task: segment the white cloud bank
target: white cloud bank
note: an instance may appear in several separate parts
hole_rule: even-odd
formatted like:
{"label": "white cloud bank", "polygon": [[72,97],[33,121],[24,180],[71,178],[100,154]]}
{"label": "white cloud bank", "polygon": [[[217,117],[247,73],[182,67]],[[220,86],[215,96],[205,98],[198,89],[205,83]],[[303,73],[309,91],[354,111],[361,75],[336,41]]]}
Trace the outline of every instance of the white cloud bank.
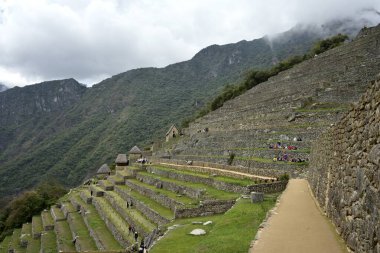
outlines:
{"label": "white cloud bank", "polygon": [[290,0],[286,1],[278,0],[190,0],[90,0],[0,0],[0,81],[9,85],[23,85],[45,80],[67,78],[72,77],[80,81],[91,85],[107,77],[133,68],[153,66],[162,67],[172,63],[189,59],[199,50],[211,44],[222,44],[234,42],[244,39],[248,40],[287,30],[298,23],[322,23],[333,18],[354,17],[359,9],[372,8],[380,11],[380,0]]}

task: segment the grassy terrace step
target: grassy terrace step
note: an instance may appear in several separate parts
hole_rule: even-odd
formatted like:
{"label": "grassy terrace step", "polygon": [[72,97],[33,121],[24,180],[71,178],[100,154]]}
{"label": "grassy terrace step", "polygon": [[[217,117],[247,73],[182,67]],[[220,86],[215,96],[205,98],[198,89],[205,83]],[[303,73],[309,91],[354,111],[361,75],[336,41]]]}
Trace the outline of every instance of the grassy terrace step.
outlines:
{"label": "grassy terrace step", "polygon": [[43,229],[46,231],[53,230],[54,228],[54,222],[50,212],[47,210],[45,210],[41,212],[41,214]]}
{"label": "grassy terrace step", "polygon": [[26,253],[39,253],[40,251],[41,244],[41,240],[40,238],[34,239],[33,238],[29,241],[26,251]]}
{"label": "grassy terrace step", "polygon": [[[86,225],[85,224],[83,220],[81,215],[77,212],[70,212],[67,218],[68,223],[73,237],[77,236],[76,244],[75,246],[78,251],[93,251],[97,250],[96,244],[95,243],[90,235]],[[69,207],[71,210],[71,208],[75,209],[69,201],[65,205]]]}
{"label": "grassy terrace step", "polygon": [[[121,245],[117,242],[107,227],[103,220],[99,216],[97,211],[93,205],[88,204],[77,194],[71,197],[72,201],[81,206],[82,213],[81,213],[84,220],[90,232],[90,234],[94,239],[95,243],[96,243],[99,250],[109,250],[111,251],[116,250],[120,250],[122,249]],[[85,192],[89,191],[82,191]]]}
{"label": "grassy terrace step", "polygon": [[40,238],[41,234],[42,230],[43,232],[42,220],[41,216],[33,216],[32,221],[32,234],[34,239]]}
{"label": "grassy terrace step", "polygon": [[12,236],[9,246],[9,250],[13,249],[15,253],[16,252],[26,252],[26,248],[21,247],[20,240],[21,233],[21,229],[19,228],[14,230]]}
{"label": "grassy terrace step", "polygon": [[123,212],[119,212],[121,216],[127,220],[129,218],[134,224],[135,222],[134,227],[140,227],[144,230],[144,234],[148,234],[158,227],[158,226],[150,221],[135,208],[127,207],[126,201],[120,197],[117,193],[113,192],[109,192],[106,194],[107,200],[109,196],[113,201],[112,200],[113,205],[114,205],[118,206],[119,210],[123,210]]}
{"label": "grassy terrace step", "polygon": [[173,179],[163,177],[155,175],[151,173],[145,172],[139,172],[139,174],[153,178],[160,180],[160,181],[172,183],[178,185],[185,186],[194,189],[204,189],[206,194],[202,195],[202,199],[218,199],[223,200],[232,199],[236,199],[240,194],[228,192],[216,189],[215,188],[205,184],[200,183],[196,183],[181,181]]}
{"label": "grassy terrace step", "polygon": [[103,190],[106,191],[112,191],[114,188],[114,184],[111,182],[107,180],[99,180],[98,183]]}
{"label": "grassy terrace step", "polygon": [[124,178],[118,175],[111,175],[113,176],[109,176],[107,179],[114,185],[123,185],[125,183],[124,180],[125,182]]}
{"label": "grassy terrace step", "polygon": [[9,244],[12,238],[12,236],[8,235],[10,236],[6,236],[0,244],[0,253],[8,253],[8,250]]}
{"label": "grassy terrace step", "polygon": [[184,167],[180,167],[170,168],[165,166],[159,165],[154,164],[152,167],[159,170],[179,174],[187,175],[195,177],[204,178],[211,178],[216,181],[224,182],[238,185],[242,186],[246,186],[254,184],[254,180],[246,178],[244,179],[222,176],[210,176],[210,173],[194,172],[193,172],[187,169],[189,168]]}
{"label": "grassy terrace step", "polygon": [[44,231],[41,235],[41,252],[48,253],[56,253],[57,251],[57,246],[56,239],[57,241],[56,235],[54,231],[50,230],[51,231]]}
{"label": "grassy terrace step", "polygon": [[[135,179],[128,179],[125,184],[132,188],[135,187],[135,190],[142,194],[146,194],[144,192],[146,190],[148,190],[153,195],[149,197],[158,197],[156,200],[160,201],[159,200],[159,197],[164,196],[172,200],[175,205],[183,206],[188,207],[194,207],[198,205],[199,201],[195,199],[190,198],[186,196],[179,195],[175,193],[168,190],[163,189],[159,189],[154,186],[147,184],[141,182]],[[170,207],[173,211],[174,207],[172,205],[166,207]],[[165,205],[165,202],[160,204]],[[144,191],[141,190],[141,189],[145,189],[144,190]]]}
{"label": "grassy terrace step", "polygon": [[[120,191],[126,193],[134,199],[138,201],[149,208],[155,211],[161,216],[168,220],[169,220],[173,219],[174,215],[172,211],[168,208],[153,200],[148,197],[141,194],[136,191],[134,191],[126,185],[121,185],[123,186],[117,186],[115,187],[116,191]],[[125,198],[122,199],[126,200]]]}
{"label": "grassy terrace step", "polygon": [[[214,216],[179,219],[167,224],[168,227],[176,224],[181,225],[170,231],[162,238],[157,242],[149,252],[154,253],[159,253],[169,252],[181,252],[185,253],[196,252],[216,252],[220,253],[241,252],[247,252],[252,239],[266,215],[267,211],[271,209],[274,205],[278,194],[265,196],[264,202],[260,203],[252,204],[249,199],[240,199],[229,211],[222,215],[214,215]],[[203,236],[193,236],[188,234],[195,228],[201,228],[206,230],[207,234]],[[205,222],[211,220],[213,223],[207,226],[199,225],[193,225],[192,222],[197,221]]]}
{"label": "grassy terrace step", "polygon": [[72,241],[73,239],[70,229],[69,224],[65,221],[56,221],[54,230],[57,236],[57,246],[59,251],[76,251],[75,246]]}
{"label": "grassy terrace step", "polygon": [[22,226],[21,232],[20,241],[22,247],[26,248],[32,238],[32,224],[30,223],[24,223]]}
{"label": "grassy terrace step", "polygon": [[116,239],[123,247],[127,247],[131,245],[135,242],[133,237],[129,232],[129,225],[120,215],[116,210],[114,210],[107,200],[101,197],[94,197],[93,202],[96,209],[104,221],[105,223]]}
{"label": "grassy terrace step", "polygon": [[52,206],[50,210],[51,210],[51,214],[54,221],[61,221],[66,220],[66,218],[64,214],[61,209],[56,206]]}

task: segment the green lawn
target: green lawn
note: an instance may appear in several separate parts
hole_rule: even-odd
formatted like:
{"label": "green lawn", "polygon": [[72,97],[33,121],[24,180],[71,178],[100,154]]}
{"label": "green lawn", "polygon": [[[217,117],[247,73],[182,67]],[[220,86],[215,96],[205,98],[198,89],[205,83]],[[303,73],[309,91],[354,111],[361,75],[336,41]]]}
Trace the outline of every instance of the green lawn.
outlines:
{"label": "green lawn", "polygon": [[42,219],[42,223],[45,229],[46,226],[50,226],[54,225],[54,222],[52,217],[50,211],[42,211],[41,214]]}
{"label": "green lawn", "polygon": [[52,217],[58,220],[62,220],[65,219],[64,215],[60,208],[56,207],[57,206],[52,206],[51,208],[53,213],[55,214],[55,217]]}
{"label": "green lawn", "polygon": [[[218,215],[207,217],[201,217],[177,220],[167,225],[179,224],[180,226],[170,231],[151,249],[150,253],[162,253],[166,252],[175,253],[213,252],[224,253],[232,253],[247,252],[251,241],[252,241],[261,223],[265,217],[267,212],[274,206],[278,195],[267,195],[264,202],[259,204],[252,204],[249,199],[240,199],[234,207],[223,215]],[[188,234],[195,228],[201,228],[206,230],[207,234],[203,236],[193,236]],[[201,225],[193,225],[191,221],[200,221],[204,222],[209,220],[214,221],[212,225],[205,226]]]}
{"label": "green lawn", "polygon": [[33,216],[32,221],[32,229],[33,233],[41,233],[43,231],[42,220],[41,216]]}

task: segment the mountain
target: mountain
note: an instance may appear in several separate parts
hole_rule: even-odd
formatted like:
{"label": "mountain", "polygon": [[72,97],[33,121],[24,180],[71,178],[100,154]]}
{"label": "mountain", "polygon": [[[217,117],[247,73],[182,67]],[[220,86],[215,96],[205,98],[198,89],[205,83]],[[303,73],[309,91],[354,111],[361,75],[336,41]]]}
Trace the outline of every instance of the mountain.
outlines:
{"label": "mountain", "polygon": [[[75,185],[92,174],[102,164],[112,162],[116,154],[125,153],[136,144],[145,146],[155,138],[163,138],[168,127],[173,123],[179,123],[220,92],[226,84],[239,82],[250,69],[264,69],[290,56],[305,53],[321,35],[317,32],[302,30],[292,30],[274,38],[266,37],[250,41],[242,41],[222,46],[212,45],[200,51],[190,60],[170,65],[164,68],[146,68],[130,70],[107,79],[87,89],[72,79],[53,82],[56,86],[43,83],[20,88],[14,88],[0,94],[1,141],[0,168],[0,198],[31,187],[40,181],[52,176],[69,186]],[[71,89],[64,88],[66,82],[72,83]]]}
{"label": "mountain", "polygon": [[8,89],[8,87],[3,84],[0,83],[0,92],[2,92]]}

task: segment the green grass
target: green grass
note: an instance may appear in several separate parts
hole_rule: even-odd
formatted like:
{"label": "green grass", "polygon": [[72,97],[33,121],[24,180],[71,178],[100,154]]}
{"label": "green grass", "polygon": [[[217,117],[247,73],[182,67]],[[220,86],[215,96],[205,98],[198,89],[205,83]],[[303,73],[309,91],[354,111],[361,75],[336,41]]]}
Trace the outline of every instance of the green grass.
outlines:
{"label": "green grass", "polygon": [[42,211],[41,214],[42,219],[42,223],[44,227],[47,226],[54,225],[54,222],[50,212],[48,211]]}
{"label": "green grass", "polygon": [[158,213],[163,217],[169,219],[173,219],[174,215],[170,209],[151,199],[135,191],[130,189],[129,187],[125,185],[120,185],[122,186],[116,186],[116,188],[118,188],[128,193],[129,195],[143,203],[151,209],[156,211]]}
{"label": "green grass", "polygon": [[20,240],[25,242],[26,240],[28,243],[29,244],[32,239],[32,224],[30,223],[25,223],[22,225],[21,234]]}
{"label": "green grass", "polygon": [[[176,224],[182,225],[170,231],[149,251],[152,253],[162,253],[167,252],[174,253],[179,252],[183,253],[204,252],[233,253],[247,252],[249,247],[250,243],[256,234],[260,224],[265,217],[268,210],[270,210],[274,205],[278,195],[267,195],[264,202],[257,204],[252,204],[249,199],[240,199],[234,207],[223,215],[218,215],[206,217],[201,217],[177,220],[167,225],[169,226]],[[201,228],[206,230],[207,234],[203,236],[193,236],[188,234],[195,228]],[[193,225],[191,221],[200,221],[204,222],[209,220],[214,221],[212,225],[205,226],[201,225]]]}
{"label": "green grass", "polygon": [[20,244],[21,228],[20,228],[13,230],[13,233],[10,244],[10,248],[15,250],[15,252],[22,253],[22,252],[26,252],[26,248],[22,248]]}
{"label": "green grass", "polygon": [[33,238],[29,241],[26,251],[26,253],[39,253],[40,251],[41,244],[41,240],[39,239],[33,239]]}
{"label": "green grass", "polygon": [[124,209],[125,213],[143,228],[148,233],[154,230],[157,226],[158,225],[154,224],[150,221],[137,210],[138,209],[132,208],[127,208],[126,205],[126,201],[121,198],[117,193],[113,192],[108,192],[107,194],[113,198],[118,206]]}
{"label": "green grass", "polygon": [[154,165],[154,168],[166,171],[173,172],[179,174],[189,175],[198,177],[207,178],[211,178],[216,181],[220,181],[234,184],[242,186],[245,186],[254,184],[254,180],[246,178],[242,179],[229,177],[223,176],[210,177],[210,173],[203,173],[199,172],[199,173],[188,171],[186,171],[186,167],[178,167],[178,169],[176,169],[165,167],[161,165]]}
{"label": "green grass", "polygon": [[43,231],[42,220],[41,216],[33,216],[32,221],[32,227],[33,227],[32,231],[35,233],[41,233]]}
{"label": "green grass", "polygon": [[197,206],[199,202],[198,200],[190,198],[186,196],[179,196],[178,194],[165,189],[159,189],[154,186],[149,185],[141,182],[135,179],[129,179],[127,180],[137,185],[138,185],[142,187],[147,188],[153,191],[158,194],[164,195],[171,199],[181,203],[189,207],[193,206]]}
{"label": "green grass", "polygon": [[[73,231],[78,237],[76,243],[78,243],[79,244],[82,251],[92,251],[97,250],[96,244],[95,243],[90,235],[88,230],[83,220],[81,215],[77,212],[72,212],[71,214],[70,212],[68,219],[70,219],[69,223],[71,231]],[[70,203],[65,204],[70,208],[71,208],[72,204]]]}
{"label": "green grass", "polygon": [[203,199],[218,199],[222,200],[231,199],[236,199],[240,194],[228,192],[216,189],[215,188],[205,184],[200,183],[196,183],[181,181],[173,179],[162,177],[151,173],[145,172],[139,172],[139,174],[151,177],[152,178],[158,179],[164,182],[168,182],[188,187],[194,189],[202,189],[206,190],[205,195],[202,196]]}
{"label": "green grass", "polygon": [[100,217],[97,212],[97,211],[94,206],[87,204],[77,195],[73,196],[73,197],[77,203],[81,205],[82,209],[83,207],[86,212],[86,218],[88,222],[89,227],[91,228],[101,241],[106,250],[118,250],[122,249],[122,247],[115,239],[109,230],[104,222]]}
{"label": "green grass", "polygon": [[58,249],[64,251],[75,251],[75,247],[72,241],[73,240],[69,225],[68,225],[67,221],[60,221],[55,223],[55,231],[57,235],[57,239]]}
{"label": "green grass", "polygon": [[56,253],[57,251],[56,236],[54,231],[44,231],[41,236],[41,251],[45,253]]}
{"label": "green grass", "polygon": [[60,208],[59,208],[56,206],[52,206],[51,208],[56,217],[54,217],[58,220],[66,219],[65,218],[65,217],[63,213]]}
{"label": "green grass", "polygon": [[6,236],[2,242],[0,244],[0,253],[8,253],[8,248],[10,241],[11,243],[12,236],[10,235],[8,236]]}

